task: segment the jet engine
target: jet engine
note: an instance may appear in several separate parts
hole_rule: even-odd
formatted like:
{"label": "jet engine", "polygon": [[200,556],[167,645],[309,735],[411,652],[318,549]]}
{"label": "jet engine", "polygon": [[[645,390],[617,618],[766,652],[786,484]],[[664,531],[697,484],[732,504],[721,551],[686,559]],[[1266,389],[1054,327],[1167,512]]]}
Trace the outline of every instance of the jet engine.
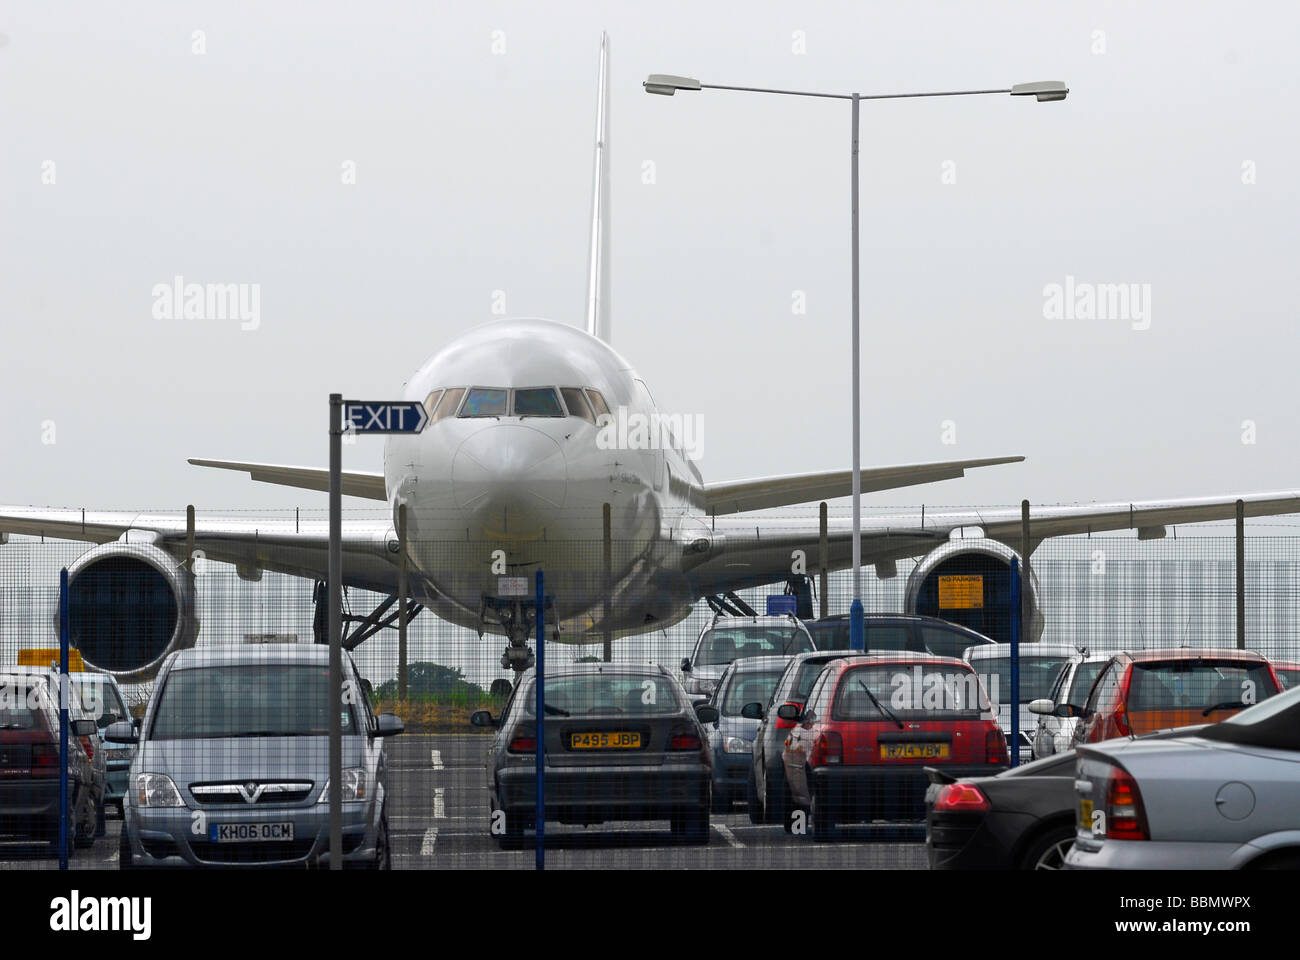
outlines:
{"label": "jet engine", "polygon": [[143,682],[153,678],[167,653],[194,645],[198,632],[193,574],[153,542],[116,541],[93,548],[77,559],[69,569],[68,605],[70,644],[78,648],[87,665],[112,675],[124,682]]}
{"label": "jet engine", "polygon": [[[951,540],[928,553],[913,570],[906,585],[905,608],[907,612],[939,617],[975,630],[999,642],[1009,642],[1011,638],[1011,561],[1019,554],[1001,542],[982,537]],[[1028,577],[1023,576],[1024,565],[1021,561],[1021,590],[1027,601],[1027,623],[1022,626],[1021,639],[1025,642],[1037,642],[1042,635],[1044,623],[1040,605],[1038,581],[1032,570]]]}

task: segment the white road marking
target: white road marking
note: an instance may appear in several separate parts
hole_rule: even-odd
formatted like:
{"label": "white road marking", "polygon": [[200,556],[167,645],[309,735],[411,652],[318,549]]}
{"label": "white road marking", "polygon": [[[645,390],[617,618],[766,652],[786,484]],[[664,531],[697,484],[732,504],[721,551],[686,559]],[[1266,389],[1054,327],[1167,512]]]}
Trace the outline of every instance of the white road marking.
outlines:
{"label": "white road marking", "polygon": [[434,788],[433,805],[433,817],[436,819],[446,819],[444,796],[444,788]]}
{"label": "white road marking", "polygon": [[713,822],[712,827],[733,847],[739,849],[745,847],[745,844],[737,839],[729,827],[723,824]]}
{"label": "white road marking", "polygon": [[420,851],[420,855],[424,857],[432,857],[439,830],[435,827],[431,827],[424,832]]}
{"label": "white road marking", "polygon": [[444,770],[444,765],[441,756],[441,752],[437,749],[433,749],[431,752],[431,758],[432,768],[435,770]]}

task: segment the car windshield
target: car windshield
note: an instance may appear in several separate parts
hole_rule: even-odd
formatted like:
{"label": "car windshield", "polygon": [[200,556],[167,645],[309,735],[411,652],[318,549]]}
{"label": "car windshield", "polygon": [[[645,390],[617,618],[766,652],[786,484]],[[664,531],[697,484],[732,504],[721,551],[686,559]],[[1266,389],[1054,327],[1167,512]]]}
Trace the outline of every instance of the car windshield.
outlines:
{"label": "car windshield", "polygon": [[955,665],[940,666],[898,663],[852,667],[840,679],[832,712],[834,720],[892,720],[891,713],[896,717],[908,716],[932,719],[979,717],[982,694],[975,672]]}
{"label": "car windshield", "polygon": [[1108,661],[1104,660],[1085,661],[1078,664],[1072,677],[1069,690],[1062,702],[1081,707],[1086,703],[1087,697],[1092,685]]}
{"label": "car windshield", "polygon": [[811,651],[813,647],[806,632],[796,625],[751,625],[719,626],[706,631],[700,640],[699,651],[693,662],[700,665],[714,665],[727,664],[737,659],[769,655],[788,655]]}
{"label": "car windshield", "polygon": [[[174,670],[167,676],[154,711],[150,739],[160,740],[227,737],[322,736],[329,735],[329,671],[325,665],[276,664],[248,664],[201,666]],[[351,709],[341,704],[342,732],[346,735],[355,732]]]}
{"label": "car windshield", "polygon": [[[545,680],[544,696],[548,716],[627,716],[648,717],[674,715],[681,709],[671,680],[661,675],[585,673],[576,675],[549,677]],[[533,682],[524,696],[524,711],[527,716],[535,716],[536,687]]]}
{"label": "car windshield", "polygon": [[[1019,703],[1024,704],[1051,695],[1052,686],[1068,656],[1027,656],[1022,654],[1019,665]],[[1012,689],[1010,672],[1011,662],[1009,656],[975,659],[972,664],[985,688],[991,702],[998,704],[1010,702]]]}
{"label": "car windshield", "polygon": [[766,705],[769,701],[780,677],[784,671],[783,666],[779,666],[773,669],[760,671],[752,670],[734,672],[723,696],[720,712],[725,716],[738,716],[746,704],[756,702]]}
{"label": "car windshield", "polygon": [[75,685],[83,707],[96,721],[98,728],[103,729],[112,723],[129,719],[129,714],[115,685],[101,677],[93,675],[74,676]]}
{"label": "car windshield", "polygon": [[1127,699],[1128,710],[1202,709],[1212,707],[1245,706],[1264,700],[1277,692],[1266,664],[1257,662],[1244,663],[1225,660],[1210,660],[1192,657],[1166,661],[1134,663]]}

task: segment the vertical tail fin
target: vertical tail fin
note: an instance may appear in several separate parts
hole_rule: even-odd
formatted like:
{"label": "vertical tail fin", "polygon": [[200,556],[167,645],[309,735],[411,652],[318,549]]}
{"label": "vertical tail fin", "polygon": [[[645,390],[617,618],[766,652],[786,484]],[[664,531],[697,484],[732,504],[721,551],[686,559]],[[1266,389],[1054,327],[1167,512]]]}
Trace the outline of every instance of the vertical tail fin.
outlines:
{"label": "vertical tail fin", "polygon": [[590,229],[587,291],[587,332],[607,343],[611,342],[609,264],[610,233],[609,228],[610,206],[608,100],[608,35],[602,32],[600,49],[593,186]]}

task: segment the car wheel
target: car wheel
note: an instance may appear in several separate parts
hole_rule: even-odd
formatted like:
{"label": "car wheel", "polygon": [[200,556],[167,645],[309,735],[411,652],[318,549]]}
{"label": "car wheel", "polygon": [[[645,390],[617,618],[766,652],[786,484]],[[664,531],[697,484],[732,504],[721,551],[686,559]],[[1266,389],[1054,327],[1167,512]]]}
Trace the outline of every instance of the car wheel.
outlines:
{"label": "car wheel", "polygon": [[119,870],[135,869],[135,865],[133,860],[132,849],[129,841],[129,837],[125,822],[124,821],[120,832],[119,847],[118,866]]}
{"label": "car wheel", "polygon": [[1020,865],[1022,870],[1059,870],[1064,868],[1064,861],[1073,845],[1076,834],[1074,825],[1062,825],[1046,831],[1034,839],[1027,848]]}
{"label": "car wheel", "polygon": [[96,811],[96,821],[95,838],[97,839],[106,836],[106,802],[102,800],[97,804]]}
{"label": "car wheel", "polygon": [[731,803],[731,798],[728,792],[715,787],[712,793],[712,797],[710,807],[711,811],[716,814],[724,814],[730,811]]}
{"label": "car wheel", "polygon": [[780,785],[774,786],[765,776],[763,810],[765,823],[786,822],[791,804],[788,787],[783,780]]}
{"label": "car wheel", "polygon": [[746,802],[747,812],[751,823],[758,825],[764,823],[764,813],[754,777],[752,773],[746,785]]}
{"label": "car wheel", "polygon": [[670,828],[674,838],[678,841],[694,845],[704,845],[709,843],[710,837],[710,818],[709,809],[705,807],[700,807],[694,809],[682,811],[674,814],[670,822]]}
{"label": "car wheel", "polygon": [[124,821],[125,819],[124,800],[118,800],[113,802],[117,819]]}
{"label": "car wheel", "polygon": [[371,868],[377,870],[392,870],[389,829],[385,810],[381,812],[380,822],[376,838],[376,856]]}
{"label": "car wheel", "polygon": [[[523,817],[518,814],[512,814],[506,811],[499,811],[500,815],[503,819],[503,832],[493,834],[502,850],[522,848],[524,842],[525,822]],[[491,824],[495,821],[498,811],[493,811],[489,821],[491,831]]]}
{"label": "car wheel", "polygon": [[830,802],[827,796],[828,791],[824,788],[812,790],[811,804],[808,815],[813,838],[818,841],[828,841],[834,838],[837,828]]}
{"label": "car wheel", "polygon": [[73,836],[73,844],[76,848],[83,849],[93,846],[97,829],[96,804],[88,797],[78,816]]}

